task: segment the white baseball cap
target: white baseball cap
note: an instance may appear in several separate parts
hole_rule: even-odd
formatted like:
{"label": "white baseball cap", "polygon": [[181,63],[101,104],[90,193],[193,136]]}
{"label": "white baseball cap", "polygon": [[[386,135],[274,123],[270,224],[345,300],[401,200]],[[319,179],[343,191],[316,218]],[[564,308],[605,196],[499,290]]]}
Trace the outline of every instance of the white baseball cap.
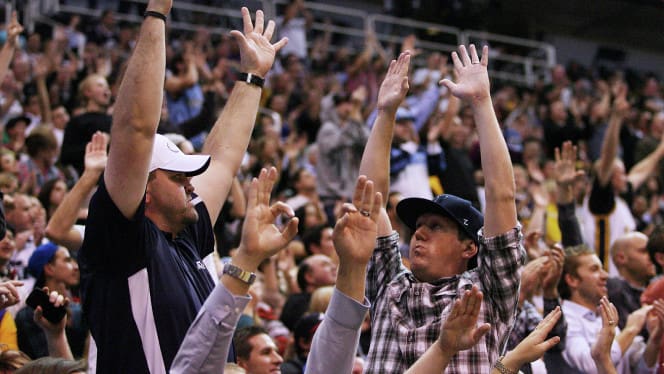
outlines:
{"label": "white baseball cap", "polygon": [[194,176],[203,173],[208,167],[210,163],[210,155],[186,155],[171,141],[166,137],[157,133],[155,137],[149,172],[159,169],[167,171],[184,173],[188,176]]}

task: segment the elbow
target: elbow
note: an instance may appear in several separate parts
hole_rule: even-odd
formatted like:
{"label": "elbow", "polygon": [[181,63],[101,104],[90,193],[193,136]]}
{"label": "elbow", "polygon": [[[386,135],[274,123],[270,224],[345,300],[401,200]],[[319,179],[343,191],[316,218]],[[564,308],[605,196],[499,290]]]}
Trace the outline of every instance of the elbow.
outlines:
{"label": "elbow", "polygon": [[49,223],[46,228],[45,230],[45,234],[48,239],[56,243],[56,244],[60,242],[62,238],[61,232],[54,227],[53,226],[53,225]]}
{"label": "elbow", "polygon": [[506,183],[494,184],[490,183],[486,184],[485,188],[486,200],[496,202],[508,202],[515,203],[515,186],[513,181]]}

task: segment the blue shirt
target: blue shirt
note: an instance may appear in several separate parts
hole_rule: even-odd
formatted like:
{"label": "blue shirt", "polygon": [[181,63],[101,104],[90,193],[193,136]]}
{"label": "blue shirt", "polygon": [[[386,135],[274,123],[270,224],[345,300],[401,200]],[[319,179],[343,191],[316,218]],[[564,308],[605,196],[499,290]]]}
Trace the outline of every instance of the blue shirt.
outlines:
{"label": "blue shirt", "polygon": [[175,238],[169,233],[163,232],[145,216],[145,202],[143,201],[132,219],[125,218],[110,198],[102,179],[99,188],[91,200],[85,238],[79,254],[82,293],[84,312],[98,348],[97,373],[162,373],[167,371],[192,321],[214,287],[215,283],[204,262],[205,258],[213,252],[214,239],[211,222],[208,211],[200,198],[195,197],[194,201],[199,217],[198,222],[188,226]]}

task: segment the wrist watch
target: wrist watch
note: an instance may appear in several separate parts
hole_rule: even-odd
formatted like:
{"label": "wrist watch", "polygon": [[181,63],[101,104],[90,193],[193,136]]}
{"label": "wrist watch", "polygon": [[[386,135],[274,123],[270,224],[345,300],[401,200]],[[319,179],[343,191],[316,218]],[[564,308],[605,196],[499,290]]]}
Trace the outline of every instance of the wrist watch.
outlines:
{"label": "wrist watch", "polygon": [[257,86],[261,88],[263,87],[265,80],[257,75],[251,73],[247,73],[241,72],[242,73],[238,73],[238,80],[243,82]]}
{"label": "wrist watch", "polygon": [[505,356],[500,356],[498,360],[495,362],[494,367],[496,369],[502,374],[518,374],[518,371],[514,371],[504,366],[502,362]]}
{"label": "wrist watch", "polygon": [[247,285],[251,285],[255,282],[256,278],[256,274],[252,272],[246,271],[230,263],[225,264],[223,269],[223,273],[239,280],[247,284]]}

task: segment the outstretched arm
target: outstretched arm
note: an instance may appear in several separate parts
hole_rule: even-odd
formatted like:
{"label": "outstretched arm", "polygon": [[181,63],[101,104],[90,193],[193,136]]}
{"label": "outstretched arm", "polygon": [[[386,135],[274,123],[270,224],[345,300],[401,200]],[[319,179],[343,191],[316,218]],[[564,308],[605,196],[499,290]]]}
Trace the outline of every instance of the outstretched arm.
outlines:
{"label": "outstretched arm", "polygon": [[631,183],[634,190],[638,189],[643,183],[655,170],[660,161],[664,155],[664,137],[663,135],[657,148],[642,160],[632,167],[627,177],[628,181]]}
{"label": "outstretched arm", "polygon": [[[223,275],[220,282],[207,299],[186,334],[171,367],[171,373],[217,373],[225,361],[236,325],[244,308],[250,300],[248,296],[249,284],[228,275]],[[261,170],[259,177],[252,180],[248,198],[247,214],[242,231],[242,239],[237,253],[231,262],[245,271],[255,272],[259,264],[285,247],[297,233],[298,218],[293,218],[294,214],[291,208],[280,202],[270,206],[270,195],[277,176],[276,168]],[[276,219],[280,214],[292,218],[283,230],[279,230],[275,224]]]}
{"label": "outstretched arm", "polygon": [[[385,78],[379,90],[377,105],[377,116],[362,157],[359,173],[374,182],[375,190],[384,196],[388,195],[390,182],[389,178],[390,160],[390,151],[397,109],[404,99],[409,89],[408,80],[408,72],[410,61],[410,55],[407,51],[399,56],[398,60],[391,61]],[[392,234],[392,228],[385,210],[381,208],[381,213],[378,224],[378,237]]]}
{"label": "outstretched arm", "polygon": [[613,111],[610,117],[608,127],[603,141],[597,168],[596,170],[599,184],[604,187],[609,183],[612,174],[613,164],[618,152],[620,130],[623,120],[629,109],[629,104],[626,99],[627,87],[622,83],[618,88],[616,96],[613,105]]}
{"label": "outstretched arm", "polygon": [[471,44],[469,53],[463,45],[459,47],[459,54],[452,52],[452,58],[457,78],[456,84],[446,78],[442,82],[451,92],[455,96],[469,103],[472,108],[479,136],[482,165],[485,177],[486,203],[486,214],[484,220],[484,237],[492,237],[505,232],[517,226],[517,218],[515,202],[515,189],[512,165],[506,144],[493,109],[490,93],[490,87],[487,69],[488,61],[488,46],[483,48],[481,60],[477,54],[475,46]]}
{"label": "outstretched arm", "polygon": [[107,150],[108,140],[107,135],[101,132],[97,132],[93,136],[91,141],[87,144],[84,159],[85,169],[79,180],[74,186],[65,196],[63,200],[53,214],[46,228],[46,236],[55,243],[64,246],[72,251],[77,251],[82,244],[83,238],[78,230],[73,228],[82,204],[96,186],[107,162]]}
{"label": "outstretched arm", "polygon": [[577,177],[583,177],[584,171],[576,171],[577,147],[572,145],[571,141],[567,141],[562,144],[562,150],[558,148],[555,149],[555,163],[554,168],[556,176],[556,183],[558,188],[557,205],[559,211],[558,220],[562,235],[562,242],[564,246],[571,246],[581,244],[583,240],[579,223],[575,213],[574,192],[574,183]]}
{"label": "outstretched arm", "polygon": [[[162,106],[165,69],[165,22],[157,17],[149,16],[143,21],[138,39],[120,86],[115,107],[111,132],[111,144],[108,163],[104,179],[110,197],[125,217],[132,218],[143,198],[146,187],[155,134],[159,122]],[[172,5],[172,0],[150,0],[146,9],[168,15]]]}
{"label": "outstretched arm", "polygon": [[477,327],[477,322],[483,297],[476,285],[471,290],[467,290],[461,298],[455,301],[448,317],[442,325],[438,341],[429,348],[408,370],[405,374],[413,374],[439,372],[443,372],[449,363],[452,357],[460,351],[472,348],[490,330],[490,326],[487,322]]}
{"label": "outstretched arm", "polygon": [[23,28],[18,21],[16,11],[13,10],[10,23],[7,27],[7,39],[0,52],[0,82],[2,82],[11,62],[18,43],[18,35],[23,32]]}
{"label": "outstretched arm", "polygon": [[380,193],[374,193],[374,184],[364,176],[360,176],[356,185],[352,204],[343,205],[343,215],[336,223],[333,235],[335,249],[339,257],[339,267],[336,286],[323,322],[314,335],[306,367],[306,373],[348,373],[352,371],[353,363],[360,335],[360,328],[369,307],[365,298],[365,281],[367,265],[373,252],[377,230],[377,221],[382,205],[382,197]]}
{"label": "outstretched arm", "polygon": [[[240,165],[249,142],[258,109],[261,92],[261,88],[255,85],[244,82],[236,82],[225,106],[221,114],[207,138],[203,148],[203,153],[211,156],[210,165],[206,172],[192,179],[195,190],[205,203],[214,225],[225,200],[234,177]],[[244,27],[244,33],[235,30],[230,33],[237,40],[240,50],[242,72],[251,74],[264,78],[273,64],[276,52],[280,50],[288,41],[284,38],[273,44],[270,41],[275,29],[274,21],[270,20],[264,30],[264,16],[261,10],[256,11],[255,26],[252,22],[248,9],[243,7],[242,12]]]}

